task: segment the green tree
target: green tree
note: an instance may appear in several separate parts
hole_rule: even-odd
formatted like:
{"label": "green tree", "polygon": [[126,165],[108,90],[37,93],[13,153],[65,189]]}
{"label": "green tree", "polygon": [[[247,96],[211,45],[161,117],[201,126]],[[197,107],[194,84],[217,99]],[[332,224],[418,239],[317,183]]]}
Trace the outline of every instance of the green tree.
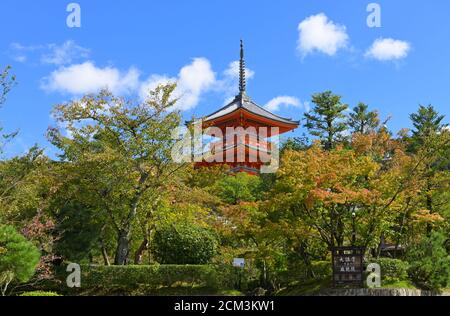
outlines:
{"label": "green tree", "polygon": [[[45,171],[48,165],[48,160],[43,155],[43,151],[36,146],[31,148],[26,155],[8,160],[0,161],[0,219],[9,223],[14,222],[17,226],[19,221],[23,220],[30,219],[34,216],[36,209],[40,207],[41,197],[46,195],[44,191],[49,188],[43,184],[47,179]],[[29,210],[31,214],[24,214]]]}
{"label": "green tree", "polygon": [[379,117],[377,111],[368,111],[368,105],[363,103],[359,103],[354,109],[353,107],[353,112],[349,114],[348,122],[347,123],[353,133],[368,134],[366,133],[374,132],[380,123]]}
{"label": "green tree", "polygon": [[13,226],[0,225],[0,289],[3,296],[5,295],[9,285],[12,281],[16,280],[23,283],[28,281],[35,274],[35,269],[39,261],[40,255],[36,247],[23,236],[16,231]]}
{"label": "green tree", "polygon": [[224,202],[235,205],[239,204],[241,202],[253,202],[259,199],[260,197],[261,180],[259,177],[250,175],[246,173],[239,173],[235,175],[231,175],[224,177],[220,182],[219,180],[216,187],[217,189],[217,193],[221,198]]}
{"label": "green tree", "polygon": [[138,213],[146,209],[146,196],[164,187],[181,166],[173,163],[171,155],[172,148],[177,140],[172,139],[172,133],[180,124],[180,114],[172,110],[177,100],[171,98],[176,85],[168,84],[156,88],[144,102],[137,104],[115,96],[105,90],[97,95],[88,95],[80,100],[56,106],[53,113],[59,122],[66,125],[71,137],[66,136],[58,129],[50,129],[48,135],[51,142],[62,151],[61,159],[69,164],[68,181],[74,181],[77,186],[72,186],[75,196],[81,197],[83,202],[106,214],[117,235],[117,247],[115,255],[115,265],[126,265],[129,259],[131,243]]}
{"label": "green tree", "polygon": [[[425,107],[420,105],[418,111],[410,115],[411,120],[414,127],[412,136],[409,140],[409,151],[414,154],[426,156],[421,173],[425,184],[423,190],[418,194],[421,198],[419,203],[432,214],[436,213],[442,215],[450,206],[449,188],[450,178],[450,132],[444,123],[445,116],[438,113],[432,105]],[[429,225],[427,229],[430,235],[432,227]]]}
{"label": "green tree", "polygon": [[409,274],[415,283],[422,288],[429,290],[434,290],[438,291],[450,284],[450,256],[446,249],[445,244],[446,240],[442,233],[435,232],[429,237],[424,239],[420,242],[409,249],[407,255],[407,259],[410,264]]}
{"label": "green tree", "polygon": [[445,116],[438,113],[432,105],[428,105],[427,107],[420,105],[418,111],[410,115],[410,118],[414,127],[412,140],[419,145],[423,143],[423,139],[430,135],[440,132],[445,125],[443,123]]}
{"label": "green tree", "polygon": [[6,100],[6,96],[10,91],[12,87],[15,83],[16,81],[16,77],[10,73],[11,68],[12,67],[8,66],[1,72],[0,73],[0,105],[4,104],[5,100]]}
{"label": "green tree", "polygon": [[[12,67],[8,66],[2,71],[0,71],[0,107],[5,103],[7,94],[9,93],[16,82],[16,77],[10,73]],[[0,140],[0,154],[3,153],[3,149],[5,145],[4,143],[9,141],[16,136],[17,132],[12,133],[8,134],[3,134],[3,129],[0,125],[1,142]]]}
{"label": "green tree", "polygon": [[54,206],[59,208],[59,212],[55,215],[57,222],[55,229],[59,236],[55,245],[55,251],[57,255],[62,257],[68,261],[81,263],[86,262],[91,263],[96,256],[101,255],[105,265],[110,265],[109,250],[112,246],[110,241],[114,241],[114,237],[113,232],[106,223],[108,220],[102,213],[88,205],[84,205],[72,200],[65,201],[62,207]]}
{"label": "green tree", "polygon": [[303,135],[304,136],[300,137],[289,138],[285,141],[283,143],[280,149],[281,156],[285,151],[292,150],[297,151],[304,150],[310,147],[311,145],[307,136]]}
{"label": "green tree", "polygon": [[347,130],[347,127],[344,120],[345,116],[344,112],[348,109],[348,105],[341,103],[341,96],[336,95],[329,91],[316,94],[312,96],[312,101],[315,105],[311,113],[305,113],[306,122],[306,126],[311,135],[319,137],[325,149],[329,150],[333,148],[338,140],[342,137],[342,133]]}

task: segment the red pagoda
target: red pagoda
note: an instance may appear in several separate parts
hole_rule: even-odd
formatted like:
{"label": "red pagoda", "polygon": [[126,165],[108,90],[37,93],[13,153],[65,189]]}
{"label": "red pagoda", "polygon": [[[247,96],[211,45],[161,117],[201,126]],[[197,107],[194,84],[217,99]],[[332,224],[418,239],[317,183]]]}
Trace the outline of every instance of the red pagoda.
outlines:
{"label": "red pagoda", "polygon": [[219,139],[219,141],[211,143],[209,152],[203,155],[202,162],[196,162],[196,168],[217,165],[228,165],[232,172],[246,172],[253,175],[259,174],[263,166],[268,164],[272,158],[273,144],[267,139],[294,130],[299,126],[299,122],[278,116],[257,105],[246,93],[246,75],[243,43],[241,40],[240,66],[239,73],[239,93],[232,102],[219,110],[209,115],[203,119],[202,126],[204,133]]}

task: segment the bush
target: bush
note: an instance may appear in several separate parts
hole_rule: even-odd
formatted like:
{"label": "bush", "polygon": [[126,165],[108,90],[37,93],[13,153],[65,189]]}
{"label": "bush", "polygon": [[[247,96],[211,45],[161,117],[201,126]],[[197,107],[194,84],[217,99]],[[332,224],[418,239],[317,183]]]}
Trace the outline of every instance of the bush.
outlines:
{"label": "bush", "polygon": [[5,294],[9,284],[14,280],[23,283],[28,281],[34,275],[36,267],[40,258],[40,254],[37,248],[23,236],[16,231],[14,227],[10,226],[0,226],[0,286],[1,294]]}
{"label": "bush", "polygon": [[54,292],[53,292],[35,291],[33,292],[26,292],[20,295],[22,297],[55,297],[62,296]]}
{"label": "bush", "polygon": [[330,262],[328,261],[316,261],[312,263],[312,268],[311,266],[312,272],[313,274],[316,279],[323,279],[330,278],[332,275],[332,266]]}
{"label": "bush", "polygon": [[210,263],[217,250],[218,242],[213,233],[209,230],[199,227],[185,224],[168,226],[158,230],[155,234],[152,244],[152,251],[157,261],[161,264],[176,264],[180,265],[187,264],[205,264]]}
{"label": "bush", "polygon": [[407,254],[407,259],[410,263],[410,267],[408,271],[411,279],[418,286],[424,289],[429,290],[439,291],[450,283],[450,256],[447,252],[445,245],[446,240],[445,236],[439,233],[435,232],[432,236],[423,240],[418,244],[412,247]]}
{"label": "bush", "polygon": [[397,282],[404,281],[408,280],[408,272],[409,264],[404,261],[396,259],[383,258],[376,259],[370,260],[370,263],[376,263],[380,265],[381,271],[381,277],[383,282]]}
{"label": "bush", "polygon": [[253,176],[246,173],[237,173],[239,174],[227,176],[218,182],[216,187],[218,196],[226,203],[236,205],[242,202],[252,202],[257,200],[260,198],[262,181],[260,177]]}

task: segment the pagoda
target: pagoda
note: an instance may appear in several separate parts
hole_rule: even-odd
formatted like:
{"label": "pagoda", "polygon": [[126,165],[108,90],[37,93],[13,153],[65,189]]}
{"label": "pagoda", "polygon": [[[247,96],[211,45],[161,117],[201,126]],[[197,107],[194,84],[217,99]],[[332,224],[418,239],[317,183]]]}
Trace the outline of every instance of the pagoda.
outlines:
{"label": "pagoda", "polygon": [[[273,148],[273,144],[267,139],[294,130],[299,126],[299,121],[281,117],[270,112],[253,102],[246,92],[246,72],[243,41],[241,39],[241,44],[239,70],[239,94],[234,98],[232,102],[215,112],[203,118],[202,125],[205,134],[219,139],[219,141],[211,143],[209,152],[203,155],[202,161],[196,163],[196,168],[207,167],[215,165],[228,165],[232,172],[245,172],[249,174],[256,175],[260,173],[262,167],[270,161]],[[212,126],[216,131],[220,130],[221,133],[214,133],[210,131]],[[243,134],[236,131],[244,131]]]}

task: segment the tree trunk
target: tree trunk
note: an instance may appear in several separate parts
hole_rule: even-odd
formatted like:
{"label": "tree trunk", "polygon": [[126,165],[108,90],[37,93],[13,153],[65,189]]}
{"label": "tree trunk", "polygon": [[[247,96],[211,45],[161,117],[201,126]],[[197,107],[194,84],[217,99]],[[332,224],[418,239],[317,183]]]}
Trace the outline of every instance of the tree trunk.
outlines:
{"label": "tree trunk", "polygon": [[[123,223],[118,235],[118,244],[116,252],[115,261],[115,265],[127,265],[129,256],[131,240],[131,234],[133,222],[136,216],[139,203],[143,193],[141,190],[139,190],[132,201],[131,206],[131,210],[127,217],[125,222]],[[148,176],[141,176],[140,184],[142,185],[144,183]]]}
{"label": "tree trunk", "polygon": [[123,231],[119,232],[118,239],[118,244],[116,252],[115,261],[115,265],[125,265],[128,263],[128,259],[130,248],[130,240],[128,232],[121,230]]}
{"label": "tree trunk", "polygon": [[[433,206],[433,202],[431,194],[431,189],[429,184],[428,186],[428,191],[426,194],[426,203],[428,211],[430,211],[430,215],[434,213]],[[427,223],[427,236],[431,236],[433,230],[433,226],[429,223]]]}
{"label": "tree trunk", "polygon": [[142,259],[144,252],[148,249],[149,245],[149,243],[148,238],[144,238],[144,239],[135,254],[135,258],[134,262],[137,266],[138,265],[142,263]]}
{"label": "tree trunk", "polygon": [[110,266],[111,265],[108,254],[106,249],[102,244],[101,251],[103,257],[104,263],[106,266]]}

